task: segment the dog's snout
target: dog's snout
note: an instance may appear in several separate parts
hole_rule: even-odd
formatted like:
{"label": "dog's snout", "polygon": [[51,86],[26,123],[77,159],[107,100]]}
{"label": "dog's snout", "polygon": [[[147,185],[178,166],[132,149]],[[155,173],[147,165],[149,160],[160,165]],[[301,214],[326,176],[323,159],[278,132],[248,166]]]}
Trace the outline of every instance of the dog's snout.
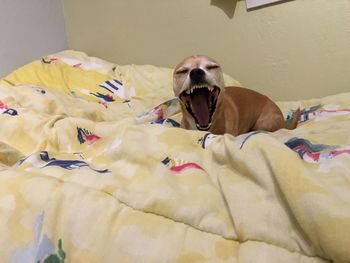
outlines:
{"label": "dog's snout", "polygon": [[190,70],[190,78],[193,82],[197,83],[202,82],[205,75],[205,73],[202,69],[198,68],[197,68]]}

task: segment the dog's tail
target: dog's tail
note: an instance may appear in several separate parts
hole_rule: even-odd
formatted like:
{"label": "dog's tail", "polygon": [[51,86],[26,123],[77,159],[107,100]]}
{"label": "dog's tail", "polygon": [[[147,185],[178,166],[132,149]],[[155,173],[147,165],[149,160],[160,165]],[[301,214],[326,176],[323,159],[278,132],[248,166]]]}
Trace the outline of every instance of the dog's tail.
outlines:
{"label": "dog's tail", "polygon": [[300,107],[292,114],[294,115],[290,118],[292,118],[290,122],[286,124],[286,129],[287,129],[291,130],[296,128],[300,119],[301,115],[301,112]]}

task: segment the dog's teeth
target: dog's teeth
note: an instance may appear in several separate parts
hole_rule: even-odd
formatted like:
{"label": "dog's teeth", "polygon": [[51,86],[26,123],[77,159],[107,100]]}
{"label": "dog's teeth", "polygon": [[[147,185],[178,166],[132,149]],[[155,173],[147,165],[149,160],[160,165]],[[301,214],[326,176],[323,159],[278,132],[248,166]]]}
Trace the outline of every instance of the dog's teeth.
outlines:
{"label": "dog's teeth", "polygon": [[200,89],[206,88],[207,89],[211,92],[215,89],[214,88],[210,86],[204,85],[198,85],[194,86],[190,89],[187,91],[185,92],[188,94],[192,94],[195,90]]}

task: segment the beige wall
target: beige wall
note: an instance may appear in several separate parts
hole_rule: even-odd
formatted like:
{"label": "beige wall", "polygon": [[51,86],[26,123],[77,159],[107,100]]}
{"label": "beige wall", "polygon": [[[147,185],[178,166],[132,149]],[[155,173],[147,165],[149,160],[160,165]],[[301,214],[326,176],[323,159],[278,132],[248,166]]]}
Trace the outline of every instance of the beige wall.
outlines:
{"label": "beige wall", "polygon": [[62,0],[0,0],[0,31],[1,35],[0,40],[0,77],[5,76],[13,70],[25,64],[42,56],[68,48],[64,23],[62,5]]}
{"label": "beige wall", "polygon": [[304,98],[319,97],[340,92],[350,91],[350,0],[296,0],[248,12],[245,10],[245,1],[225,0],[76,0],[65,0],[65,20],[70,48],[84,51],[91,55],[98,56],[119,64],[151,64],[161,66],[172,67],[185,56],[193,54],[206,54],[220,61],[224,70],[248,87],[262,92],[277,100],[290,100]]}

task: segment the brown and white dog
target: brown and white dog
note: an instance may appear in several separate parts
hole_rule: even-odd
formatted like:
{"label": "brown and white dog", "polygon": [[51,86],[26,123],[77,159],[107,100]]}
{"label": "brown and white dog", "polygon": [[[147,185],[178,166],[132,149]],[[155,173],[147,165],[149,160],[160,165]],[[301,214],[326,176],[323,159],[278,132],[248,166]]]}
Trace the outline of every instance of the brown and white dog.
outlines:
{"label": "brown and white dog", "polygon": [[179,98],[183,116],[181,122],[181,127],[194,130],[204,130],[209,131],[214,134],[220,134],[229,133],[235,136],[251,131],[258,130],[263,130],[272,132],[282,128],[291,129],[296,128],[300,115],[300,109],[297,110],[290,125],[286,125],[282,112],[274,102],[267,97],[255,91],[239,87],[225,87],[223,73],[219,64],[214,60],[206,56],[199,55],[186,58],[175,67],[173,77],[173,86],[174,94]]}

